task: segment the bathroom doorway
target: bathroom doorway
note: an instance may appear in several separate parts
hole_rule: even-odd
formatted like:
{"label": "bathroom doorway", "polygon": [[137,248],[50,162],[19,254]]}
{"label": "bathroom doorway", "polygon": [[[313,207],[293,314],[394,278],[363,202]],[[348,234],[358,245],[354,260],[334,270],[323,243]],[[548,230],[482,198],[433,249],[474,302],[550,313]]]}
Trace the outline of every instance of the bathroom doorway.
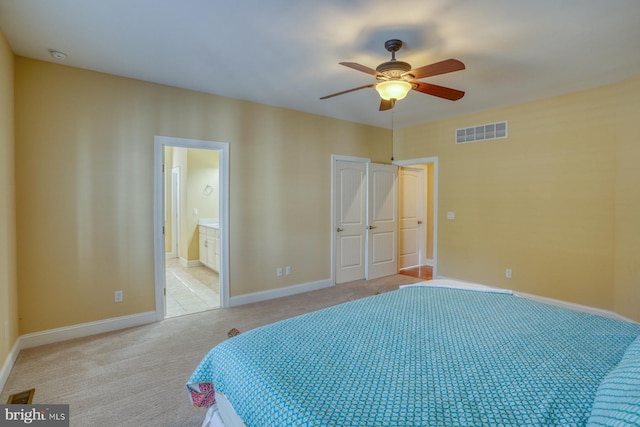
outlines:
{"label": "bathroom doorway", "polygon": [[170,176],[166,173],[165,196],[165,239],[166,257],[165,268],[166,306],[165,318],[174,317],[220,308],[219,281],[219,191],[219,150],[164,146],[165,170],[171,170]]}
{"label": "bathroom doorway", "polygon": [[155,256],[156,268],[156,312],[159,320],[223,307],[227,301],[228,227],[228,145],[224,143],[164,137],[156,137],[155,160],[161,172],[156,174],[156,197],[154,213],[156,228]]}

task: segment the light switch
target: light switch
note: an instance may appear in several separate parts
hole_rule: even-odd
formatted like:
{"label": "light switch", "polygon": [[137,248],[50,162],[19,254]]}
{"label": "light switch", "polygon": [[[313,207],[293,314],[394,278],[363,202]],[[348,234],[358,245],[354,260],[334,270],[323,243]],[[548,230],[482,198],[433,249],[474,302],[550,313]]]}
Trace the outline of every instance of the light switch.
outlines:
{"label": "light switch", "polygon": [[454,220],[455,218],[455,212],[447,212],[447,219],[450,220]]}
{"label": "light switch", "polygon": [[193,215],[198,215],[199,211],[198,208],[194,208],[193,211]]}

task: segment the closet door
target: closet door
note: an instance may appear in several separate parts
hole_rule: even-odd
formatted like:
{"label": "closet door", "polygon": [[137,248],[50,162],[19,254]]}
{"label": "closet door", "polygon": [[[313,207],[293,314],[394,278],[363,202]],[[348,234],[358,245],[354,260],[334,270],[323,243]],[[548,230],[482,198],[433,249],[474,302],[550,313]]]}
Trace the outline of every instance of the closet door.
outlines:
{"label": "closet door", "polygon": [[366,163],[343,161],[338,160],[335,165],[334,188],[334,222],[336,226],[335,232],[335,280],[336,284],[348,282],[365,278],[366,220]]}
{"label": "closet door", "polygon": [[398,187],[397,183],[398,171],[398,166],[369,163],[367,167],[368,188],[367,193],[368,197],[367,246],[367,265],[366,279],[372,279],[398,273],[397,243],[398,223]]}

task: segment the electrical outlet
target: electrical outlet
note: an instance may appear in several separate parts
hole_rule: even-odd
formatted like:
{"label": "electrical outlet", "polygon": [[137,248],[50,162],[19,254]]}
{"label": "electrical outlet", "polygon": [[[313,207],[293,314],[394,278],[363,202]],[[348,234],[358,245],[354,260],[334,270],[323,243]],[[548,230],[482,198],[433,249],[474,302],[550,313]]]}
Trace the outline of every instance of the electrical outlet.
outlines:
{"label": "electrical outlet", "polygon": [[291,268],[290,266],[286,266],[285,269],[285,274],[288,275],[286,276],[291,275]]}
{"label": "electrical outlet", "polygon": [[122,302],[123,300],[123,291],[119,290],[120,291],[115,291],[114,296],[114,302],[117,303]]}
{"label": "electrical outlet", "polygon": [[276,270],[276,273],[277,277],[282,277],[283,275],[283,269],[280,267],[279,266]]}
{"label": "electrical outlet", "polygon": [[506,269],[506,273],[505,274],[506,278],[508,278],[508,279],[512,278],[512,270],[510,269]]}

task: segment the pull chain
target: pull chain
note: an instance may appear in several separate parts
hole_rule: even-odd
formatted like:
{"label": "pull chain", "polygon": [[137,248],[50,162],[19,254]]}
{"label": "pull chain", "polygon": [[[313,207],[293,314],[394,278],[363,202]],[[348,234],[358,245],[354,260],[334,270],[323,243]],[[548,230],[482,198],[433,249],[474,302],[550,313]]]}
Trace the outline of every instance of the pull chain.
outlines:
{"label": "pull chain", "polygon": [[395,140],[394,127],[394,109],[391,109],[391,121],[392,141],[392,153],[391,160],[393,163],[394,159],[394,150],[395,146],[394,142]]}

